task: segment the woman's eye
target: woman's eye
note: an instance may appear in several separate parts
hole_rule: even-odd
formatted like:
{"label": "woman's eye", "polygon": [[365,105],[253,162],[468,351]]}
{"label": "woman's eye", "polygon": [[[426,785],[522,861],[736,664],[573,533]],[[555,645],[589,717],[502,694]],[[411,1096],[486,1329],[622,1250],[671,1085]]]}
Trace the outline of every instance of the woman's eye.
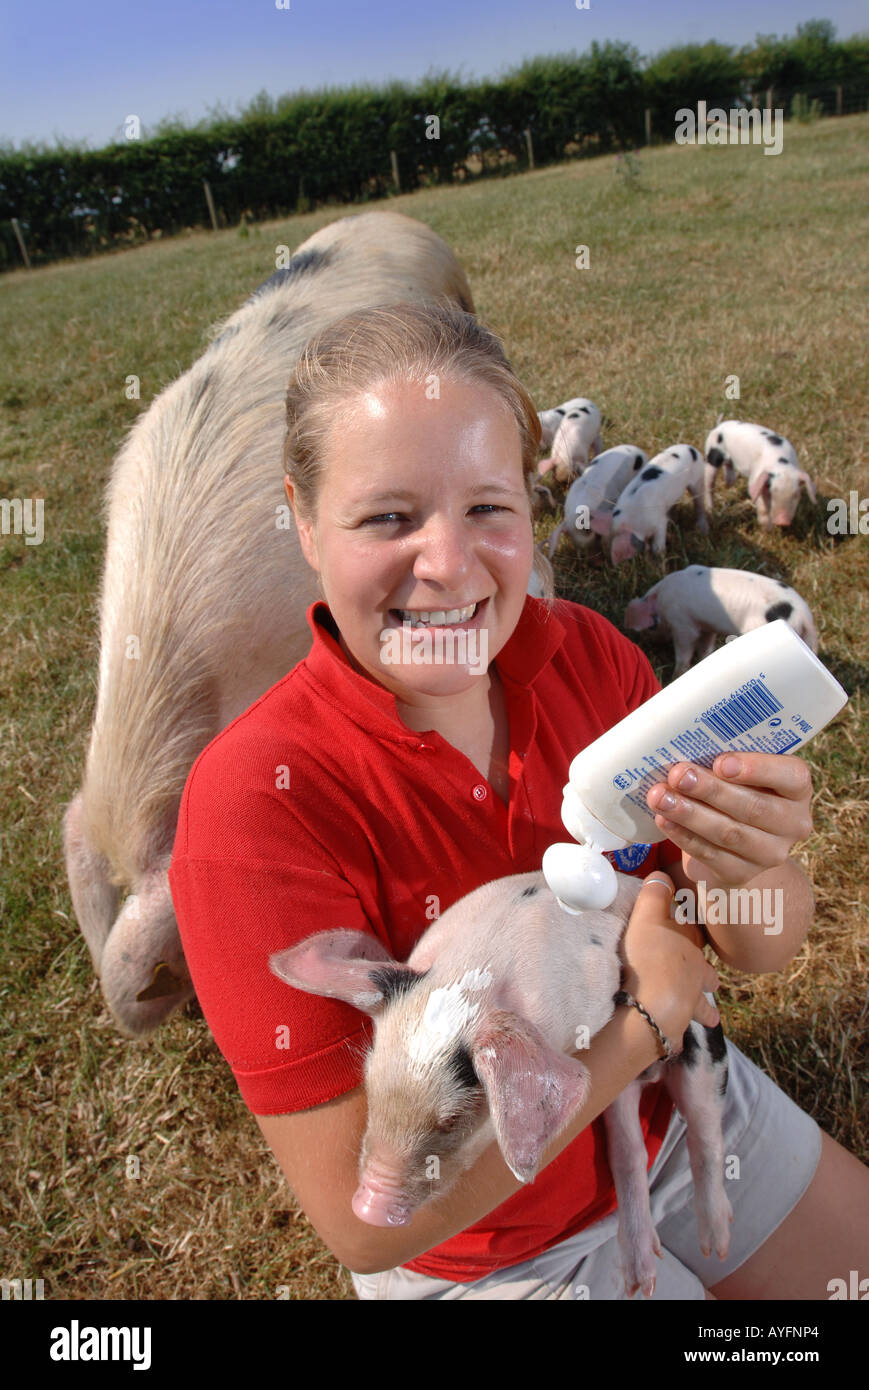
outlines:
{"label": "woman's eye", "polygon": [[479,504],[472,509],[476,511],[482,510],[492,513],[508,510],[504,507],[496,504]]}
{"label": "woman's eye", "polygon": [[384,522],[389,523],[402,519],[402,514],[396,513],[383,513],[367,518],[363,521],[363,525],[375,524]]}

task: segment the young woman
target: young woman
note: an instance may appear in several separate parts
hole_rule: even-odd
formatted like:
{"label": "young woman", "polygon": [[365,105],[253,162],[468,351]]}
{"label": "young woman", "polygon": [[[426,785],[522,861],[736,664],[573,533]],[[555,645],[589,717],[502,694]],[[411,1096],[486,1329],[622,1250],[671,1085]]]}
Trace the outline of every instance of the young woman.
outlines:
{"label": "young woman", "polygon": [[[184,793],[170,879],[186,956],[203,1010],[246,1099],[308,1218],[366,1298],[624,1298],[601,1112],[660,1053],[657,1035],[637,1009],[622,1005],[582,1055],[593,1078],[589,1101],[549,1148],[536,1182],[522,1186],[492,1143],[449,1191],[427,1203],[406,1227],[380,1228],[358,1220],[351,1209],[367,1106],[360,1079],[370,1020],[344,1003],[292,990],[269,973],[268,956],[318,931],[340,927],[366,930],[404,960],[434,915],[486,881],[538,868],[546,846],[565,837],[559,813],[569,759],[659,688],[644,654],[601,616],[580,605],[526,596],[534,556],[530,498],[540,426],[497,340],[476,319],[452,306],[401,304],[351,315],[310,342],[292,377],[287,398],[286,484],[305,557],[317,572],[324,599],[308,611],[314,641],[311,654],[214,740],[193,767]],[[679,1039],[691,1016],[711,1025],[718,1015],[702,996],[718,979],[700,949],[707,938],[723,960],[747,971],[780,970],[801,946],[813,912],[812,890],[788,852],[811,831],[809,770],[796,756],[741,755],[710,770],[679,763],[647,797],[668,837],[633,870],[648,876],[624,937],[625,986],[669,1039]],[[697,1243],[684,1125],[660,1085],[645,1088],[641,1110],[655,1220],[662,1248],[655,1298],[825,1298],[827,1281],[857,1267],[869,1244],[869,1173],[730,1045],[724,1126],[734,1220],[728,1258],[704,1257]],[[777,937],[737,923],[702,929],[678,926],[668,915],[672,892],[704,878],[708,884],[783,889],[785,928]],[[479,661],[395,661],[395,635],[408,630],[462,631]]]}

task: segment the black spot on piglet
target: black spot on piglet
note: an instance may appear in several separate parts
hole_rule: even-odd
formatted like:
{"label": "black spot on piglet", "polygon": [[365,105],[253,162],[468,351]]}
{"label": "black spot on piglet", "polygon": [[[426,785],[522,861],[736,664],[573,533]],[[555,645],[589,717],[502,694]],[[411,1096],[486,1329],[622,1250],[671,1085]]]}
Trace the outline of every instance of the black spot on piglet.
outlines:
{"label": "black spot on piglet", "polygon": [[369,971],[369,978],[374,986],[384,995],[385,1002],[389,1002],[405,994],[418,982],[424,977],[424,973],[420,973],[401,966],[386,965]]}
{"label": "black spot on piglet", "polygon": [[532,884],[523,889],[519,895],[518,901],[532,897],[539,891],[539,885],[535,884]]}
{"label": "black spot on piglet", "polygon": [[699,1050],[697,1041],[691,1026],[689,1026],[685,1031],[683,1035],[682,1048],[680,1059],[687,1069],[691,1069],[697,1063]]}
{"label": "black spot on piglet", "polygon": [[654,465],[650,465],[641,472],[640,477],[640,481],[653,480],[661,475],[663,471],[661,467]]}
{"label": "black spot on piglet", "polygon": [[766,436],[772,444],[777,447],[782,445],[783,441],[782,437],[771,433]]}
{"label": "black spot on piglet", "polygon": [[765,618],[766,622],[772,622],[780,618],[787,620],[791,615],[793,611],[793,604],[783,601],[766,609]]}
{"label": "black spot on piglet", "polygon": [[457,1084],[468,1089],[479,1088],[481,1084],[475,1071],[469,1049],[464,1044],[459,1044],[449,1058],[448,1063],[454,1078]]}

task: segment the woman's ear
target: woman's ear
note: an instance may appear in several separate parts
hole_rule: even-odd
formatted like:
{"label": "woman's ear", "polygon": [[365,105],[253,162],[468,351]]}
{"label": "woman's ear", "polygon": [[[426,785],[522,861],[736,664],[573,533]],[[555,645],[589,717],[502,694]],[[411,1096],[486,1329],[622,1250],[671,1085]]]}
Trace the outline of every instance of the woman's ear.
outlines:
{"label": "woman's ear", "polygon": [[285,491],[291,508],[293,512],[302,551],[307,564],[319,574],[319,565],[313,521],[301,518],[294,503],[294,487],[289,475],[285,474],[284,481]]}

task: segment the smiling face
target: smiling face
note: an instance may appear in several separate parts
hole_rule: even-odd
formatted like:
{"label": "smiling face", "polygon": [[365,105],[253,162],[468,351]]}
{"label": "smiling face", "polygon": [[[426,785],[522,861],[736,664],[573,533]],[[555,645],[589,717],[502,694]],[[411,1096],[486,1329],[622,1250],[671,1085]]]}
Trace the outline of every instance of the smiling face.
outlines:
{"label": "smiling face", "polygon": [[409,620],[411,636],[425,625],[432,639],[437,628],[478,633],[467,644],[485,639],[490,663],[511,636],[522,610],[533,557],[531,510],[522,467],[520,435],[514,416],[493,388],[485,384],[440,378],[440,399],[428,399],[423,385],[406,381],[383,383],[356,397],[337,419],[327,439],[316,519],[296,518],[307,562],[320,572],[322,588],[347,651],[367,674],[410,704],[415,696],[461,696],[478,678],[466,661],[385,663],[385,633],[400,633]]}

